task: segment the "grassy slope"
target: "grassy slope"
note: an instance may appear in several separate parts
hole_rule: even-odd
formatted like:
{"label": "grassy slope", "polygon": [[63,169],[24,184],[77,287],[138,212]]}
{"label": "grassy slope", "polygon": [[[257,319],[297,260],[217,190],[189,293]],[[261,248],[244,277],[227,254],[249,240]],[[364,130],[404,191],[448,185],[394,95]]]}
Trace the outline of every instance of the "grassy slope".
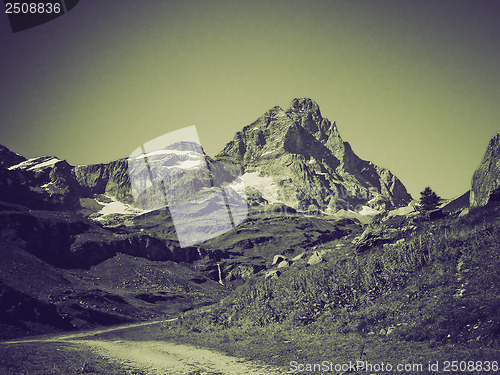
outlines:
{"label": "grassy slope", "polygon": [[[291,361],[302,363],[319,363],[326,360],[335,363],[347,363],[361,358],[372,363],[402,363],[423,364],[423,370],[411,373],[436,373],[425,370],[429,363],[439,361],[442,374],[444,361],[499,361],[498,350],[500,331],[499,276],[500,258],[500,206],[472,211],[465,219],[450,218],[421,224],[415,232],[406,234],[404,242],[394,246],[376,247],[357,255],[349,241],[336,240],[321,246],[332,250],[324,255],[327,262],[315,266],[293,265],[276,280],[259,278],[248,282],[219,304],[186,313],[176,322],[101,334],[102,339],[163,340],[183,342],[213,348],[236,356],[260,360],[283,367],[284,372],[289,370]],[[95,374],[107,373],[97,368]],[[472,370],[460,373],[477,373]]]}
{"label": "grassy slope", "polygon": [[468,342],[472,339],[488,344],[498,341],[500,330],[500,311],[498,290],[500,286],[500,238],[498,209],[478,210],[463,219],[452,218],[444,220],[424,223],[403,242],[397,245],[375,248],[361,254],[352,255],[354,251],[346,245],[330,252],[328,262],[319,265],[286,272],[277,280],[255,280],[246,284],[203,319],[185,317],[186,322],[196,325],[201,330],[211,326],[228,327],[252,325],[263,326],[274,323],[280,323],[292,327],[304,325],[313,326],[318,333],[324,328],[342,333],[367,334],[394,327],[393,334],[402,339],[414,341],[428,340],[438,342]]}
{"label": "grassy slope", "polygon": [[440,361],[451,360],[499,361],[498,348],[500,333],[499,273],[500,263],[500,206],[472,211],[466,218],[450,218],[421,224],[417,230],[405,236],[405,241],[397,245],[374,248],[355,256],[347,243],[332,242],[329,246],[333,249],[327,256],[328,261],[319,265],[288,270],[276,280],[255,280],[248,282],[220,304],[200,312],[185,313],[178,323],[121,333],[124,338],[135,339],[177,340],[215,348],[237,356],[260,359],[284,367],[292,360],[311,363],[326,360],[341,363],[359,358],[364,347],[362,358],[375,363],[424,363]]}

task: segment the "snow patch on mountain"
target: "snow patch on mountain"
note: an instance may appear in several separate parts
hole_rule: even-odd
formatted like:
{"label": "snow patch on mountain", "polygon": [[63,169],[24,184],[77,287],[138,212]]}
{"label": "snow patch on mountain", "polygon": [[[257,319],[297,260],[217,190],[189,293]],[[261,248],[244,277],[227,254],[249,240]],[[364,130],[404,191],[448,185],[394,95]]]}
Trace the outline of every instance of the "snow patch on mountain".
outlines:
{"label": "snow patch on mountain", "polygon": [[381,211],[379,211],[368,206],[362,206],[361,210],[357,212],[359,213],[357,214],[364,215],[375,215],[381,213]]}
{"label": "snow patch on mountain", "polygon": [[346,218],[359,220],[358,221],[363,224],[367,224],[371,223],[373,219],[373,215],[363,214],[354,211],[341,209],[333,214],[332,216],[341,219]]}
{"label": "snow patch on mountain", "polygon": [[274,182],[272,177],[264,176],[259,176],[260,172],[248,172],[242,175],[243,183],[244,181],[245,186],[251,186],[259,190],[263,197],[270,203],[279,203],[278,194],[279,188]]}
{"label": "snow patch on mountain", "polygon": [[54,158],[49,160],[38,164],[29,168],[29,170],[40,169],[46,167],[51,166],[62,160],[56,159],[58,158]]}
{"label": "snow patch on mountain", "polygon": [[111,201],[107,202],[103,202],[96,198],[97,203],[103,206],[101,210],[95,214],[94,220],[103,220],[107,216],[112,214],[129,215],[134,215],[141,214],[147,212],[146,210],[139,209],[131,206],[131,205],[118,201],[117,201],[115,197],[108,195],[103,195]]}
{"label": "snow patch on mountain", "polygon": [[168,149],[166,150],[157,150],[149,152],[145,154],[141,154],[138,156],[134,158],[136,159],[140,159],[146,157],[156,156],[161,155],[171,155],[184,156],[194,154],[199,155],[201,154],[188,150],[172,150]]}
{"label": "snow patch on mountain", "polygon": [[170,168],[174,168],[189,169],[200,167],[204,167],[205,165],[204,161],[203,159],[199,159],[197,160],[187,160],[179,162],[178,164],[170,167]]}
{"label": "snow patch on mountain", "polygon": [[132,160],[138,160],[145,159],[147,162],[150,168],[160,168],[168,170],[169,169],[187,169],[206,168],[206,163],[204,155],[190,150],[158,150],[137,156]]}
{"label": "snow patch on mountain", "polygon": [[51,181],[47,183],[40,186],[40,187],[44,189],[48,192],[51,193],[54,188],[56,188],[55,184],[53,184],[55,183]]}
{"label": "snow patch on mountain", "polygon": [[12,166],[7,169],[12,170],[19,169],[28,170],[32,170],[41,169],[50,166],[52,166],[62,160],[50,157],[49,157],[35,157],[37,158],[32,158]]}

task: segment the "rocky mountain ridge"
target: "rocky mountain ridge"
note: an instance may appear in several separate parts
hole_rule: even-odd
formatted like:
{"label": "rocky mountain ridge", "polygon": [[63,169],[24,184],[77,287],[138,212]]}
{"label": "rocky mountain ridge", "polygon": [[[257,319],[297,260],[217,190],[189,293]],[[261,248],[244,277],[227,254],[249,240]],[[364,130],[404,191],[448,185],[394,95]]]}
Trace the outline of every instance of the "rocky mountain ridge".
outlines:
{"label": "rocky mountain ridge", "polygon": [[[17,163],[7,158],[0,158],[0,172],[4,176],[0,180],[0,188],[7,190],[11,194],[5,194],[3,199],[15,203],[22,204],[28,201],[33,208],[78,210],[82,208],[80,198],[93,198],[98,194],[109,194],[126,203],[134,203],[131,195],[127,159],[122,159],[108,163],[74,166],[55,157],[46,156],[29,159],[25,159]],[[4,148],[3,154],[13,153]]]}
{"label": "rocky mountain ridge", "polygon": [[[211,179],[220,180],[224,173],[220,173],[221,165],[231,163],[240,166],[245,173],[243,179],[251,205],[262,203],[281,203],[302,211],[332,213],[340,209],[359,211],[364,204],[377,209],[388,209],[408,204],[411,199],[404,186],[390,171],[357,157],[348,143],[343,141],[334,122],[322,117],[319,107],[312,99],[295,99],[286,111],[275,107],[238,133],[213,160],[202,152],[212,176],[197,176],[196,181]],[[3,194],[14,203],[38,201],[38,208],[71,209],[82,209],[91,214],[90,207],[100,207],[100,202],[94,198],[100,194],[105,194],[122,203],[136,206],[130,179],[130,159],[122,159],[106,163],[73,166],[55,157],[40,157],[27,160],[3,147],[0,151],[1,172],[4,176],[1,188],[8,190],[11,194]],[[164,150],[165,155],[154,155],[154,163],[160,163],[163,170],[170,168],[174,155],[179,165],[190,163],[176,154],[176,150]],[[175,192],[195,190],[198,185],[205,185],[205,181],[196,184],[194,177],[178,180],[177,187],[169,190]],[[22,185],[29,186],[28,192],[18,188]]]}
{"label": "rocky mountain ridge", "polygon": [[319,211],[332,213],[340,209],[351,210],[359,210],[364,205],[379,209],[390,209],[408,204],[412,200],[403,184],[388,170],[361,159],[354,153],[349,143],[342,140],[335,122],[331,122],[322,116],[318,104],[307,98],[293,99],[291,106],[286,111],[279,107],[274,107],[250,125],[246,126],[216,155],[215,160],[230,161],[242,166],[245,173],[243,177],[246,186],[256,190],[270,203],[280,202],[302,211]]}

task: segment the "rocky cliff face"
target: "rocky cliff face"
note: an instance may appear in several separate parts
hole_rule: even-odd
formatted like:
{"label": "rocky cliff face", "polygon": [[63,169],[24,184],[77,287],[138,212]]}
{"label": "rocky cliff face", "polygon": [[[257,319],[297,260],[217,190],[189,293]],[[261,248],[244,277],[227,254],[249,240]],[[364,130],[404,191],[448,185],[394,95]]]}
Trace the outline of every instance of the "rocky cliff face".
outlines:
{"label": "rocky cliff face", "polygon": [[171,231],[160,232],[159,228],[168,227],[168,219],[163,215],[158,219],[155,225],[158,229],[154,232],[146,233],[142,230],[141,223],[136,223],[137,229],[123,230],[115,232],[103,228],[95,222],[68,211],[29,210],[23,206],[4,203],[0,203],[0,242],[22,249],[32,254],[50,264],[62,268],[87,268],[93,265],[98,264],[120,253],[153,260],[186,262],[190,262],[203,256],[196,248],[180,248]]}
{"label": "rocky cliff face", "polygon": [[3,167],[7,168],[11,166],[22,162],[26,160],[26,158],[20,155],[9,150],[9,149],[4,146],[0,145],[0,166]]}
{"label": "rocky cliff face", "polygon": [[0,146],[0,191],[4,200],[38,209],[66,209],[73,210],[82,209],[80,198],[92,198],[96,195],[103,194],[108,194],[125,203],[133,203],[130,185],[127,159],[122,159],[108,163],[73,166],[63,160],[50,156],[45,156],[28,159],[12,152],[5,147]]}
{"label": "rocky cliff face", "polygon": [[490,141],[482,161],[479,166],[473,174],[471,191],[470,194],[470,208],[484,206],[492,200],[498,200],[500,197],[500,131]]}
{"label": "rocky cliff face", "polygon": [[[66,162],[53,157],[45,156],[43,157],[38,157],[27,160],[23,158],[22,161],[16,164],[11,163],[5,164],[0,169],[0,192],[2,200],[25,205],[37,209],[75,209],[79,207],[79,198],[84,193],[72,174],[73,167]],[[4,152],[0,152],[0,156],[6,154],[5,149]]]}
{"label": "rocky cliff face", "polygon": [[216,160],[232,161],[241,165],[245,172],[243,179],[246,186],[252,188],[252,197],[256,195],[256,189],[268,203],[281,202],[300,210],[320,210],[326,212],[333,212],[339,209],[359,209],[363,204],[376,208],[391,208],[407,204],[411,199],[403,184],[388,170],[361,159],[354,153],[349,143],[343,141],[335,124],[322,116],[318,105],[309,98],[293,99],[289,108],[285,110],[279,107],[274,107],[253,123],[243,128],[224,148],[216,157]]}
{"label": "rocky cliff face", "polygon": [[72,174],[80,186],[85,189],[88,195],[99,194],[108,194],[115,197],[122,202],[133,203],[133,199],[130,188],[130,183],[127,159],[121,159],[108,163],[104,163],[89,165],[74,166],[72,170]]}

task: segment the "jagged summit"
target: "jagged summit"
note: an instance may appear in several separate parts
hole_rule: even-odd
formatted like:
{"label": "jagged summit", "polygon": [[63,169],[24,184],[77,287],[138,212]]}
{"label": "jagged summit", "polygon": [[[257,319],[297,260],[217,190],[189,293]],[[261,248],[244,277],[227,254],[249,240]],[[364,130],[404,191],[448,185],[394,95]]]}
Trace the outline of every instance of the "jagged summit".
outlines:
{"label": "jagged summit", "polygon": [[309,98],[296,98],[292,100],[287,112],[291,113],[295,113],[303,115],[310,114],[317,117],[321,117],[321,114],[319,106],[315,101]]}
{"label": "jagged summit", "polygon": [[328,139],[332,132],[338,134],[335,123],[332,124],[327,118],[323,118],[318,104],[310,98],[295,98],[286,112],[289,117],[312,134],[320,141],[325,141]]}
{"label": "jagged summit", "polygon": [[295,98],[287,110],[275,106],[251,124],[240,130],[215,158],[240,164],[245,172],[244,178],[246,186],[251,186],[261,193],[264,199],[271,203],[284,203],[301,210],[309,209],[329,212],[341,209],[360,209],[363,204],[379,208],[383,206],[388,208],[407,204],[411,199],[402,183],[389,171],[357,157],[348,143],[343,141],[335,123],[323,117],[318,104],[309,98]]}

